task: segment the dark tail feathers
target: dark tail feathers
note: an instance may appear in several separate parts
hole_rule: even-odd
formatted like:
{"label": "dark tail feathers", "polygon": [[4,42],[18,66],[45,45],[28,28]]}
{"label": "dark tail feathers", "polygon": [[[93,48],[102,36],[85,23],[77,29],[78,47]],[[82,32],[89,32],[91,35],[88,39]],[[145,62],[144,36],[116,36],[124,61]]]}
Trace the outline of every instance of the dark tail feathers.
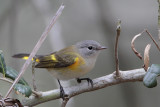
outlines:
{"label": "dark tail feathers", "polygon": [[20,54],[16,54],[11,57],[16,58],[21,58],[24,59],[22,58],[27,57],[31,54],[22,53],[18,53]]}

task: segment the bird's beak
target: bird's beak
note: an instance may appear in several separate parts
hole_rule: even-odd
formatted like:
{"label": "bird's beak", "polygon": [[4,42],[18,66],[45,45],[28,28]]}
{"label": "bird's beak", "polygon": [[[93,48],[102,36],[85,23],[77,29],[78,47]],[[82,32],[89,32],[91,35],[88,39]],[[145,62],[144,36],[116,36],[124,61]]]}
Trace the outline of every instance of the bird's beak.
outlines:
{"label": "bird's beak", "polygon": [[100,47],[96,49],[99,50],[107,49],[107,47],[103,46]]}

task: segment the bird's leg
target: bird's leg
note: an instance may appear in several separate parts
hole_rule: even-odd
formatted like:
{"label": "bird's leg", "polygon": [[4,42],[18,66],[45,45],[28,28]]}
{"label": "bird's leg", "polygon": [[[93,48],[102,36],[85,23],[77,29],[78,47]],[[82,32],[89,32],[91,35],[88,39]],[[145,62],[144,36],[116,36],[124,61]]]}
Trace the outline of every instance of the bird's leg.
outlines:
{"label": "bird's leg", "polygon": [[77,78],[77,82],[80,83],[81,83],[82,80],[87,80],[89,86],[89,82],[93,88],[93,83],[92,79],[88,78]]}
{"label": "bird's leg", "polygon": [[60,87],[60,96],[64,101],[65,97],[65,93],[63,88],[61,84],[59,79],[57,79]]}

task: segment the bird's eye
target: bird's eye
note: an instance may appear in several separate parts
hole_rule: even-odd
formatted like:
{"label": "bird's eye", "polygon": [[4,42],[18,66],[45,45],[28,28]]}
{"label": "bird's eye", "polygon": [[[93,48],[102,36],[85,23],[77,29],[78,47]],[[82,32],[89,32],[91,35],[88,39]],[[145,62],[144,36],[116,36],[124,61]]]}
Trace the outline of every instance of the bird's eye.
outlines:
{"label": "bird's eye", "polygon": [[94,48],[91,46],[89,46],[88,49],[91,50]]}

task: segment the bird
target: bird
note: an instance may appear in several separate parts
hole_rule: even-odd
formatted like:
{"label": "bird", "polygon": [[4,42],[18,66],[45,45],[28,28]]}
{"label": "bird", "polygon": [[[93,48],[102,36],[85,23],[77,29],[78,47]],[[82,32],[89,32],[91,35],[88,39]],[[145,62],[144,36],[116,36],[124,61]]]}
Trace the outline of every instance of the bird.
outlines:
{"label": "bird", "polygon": [[[88,78],[80,78],[83,76],[94,68],[97,58],[98,57],[101,50],[108,49],[104,46],[101,46],[100,43],[97,42],[93,40],[84,40],[79,42],[78,42],[75,44],[50,54],[44,55],[35,55],[34,59],[31,60],[34,60],[36,63],[35,68],[44,68],[48,70],[51,74],[51,75],[57,79],[60,87],[60,96],[64,101],[65,97],[65,92],[62,85],[61,84],[60,80],[65,80],[76,79],[78,83],[81,83],[82,80],[87,80],[88,84],[90,83],[93,88],[93,83],[92,79]],[[12,56],[12,57],[16,58],[20,58],[26,60],[27,60],[30,54],[23,53],[19,53]]]}

